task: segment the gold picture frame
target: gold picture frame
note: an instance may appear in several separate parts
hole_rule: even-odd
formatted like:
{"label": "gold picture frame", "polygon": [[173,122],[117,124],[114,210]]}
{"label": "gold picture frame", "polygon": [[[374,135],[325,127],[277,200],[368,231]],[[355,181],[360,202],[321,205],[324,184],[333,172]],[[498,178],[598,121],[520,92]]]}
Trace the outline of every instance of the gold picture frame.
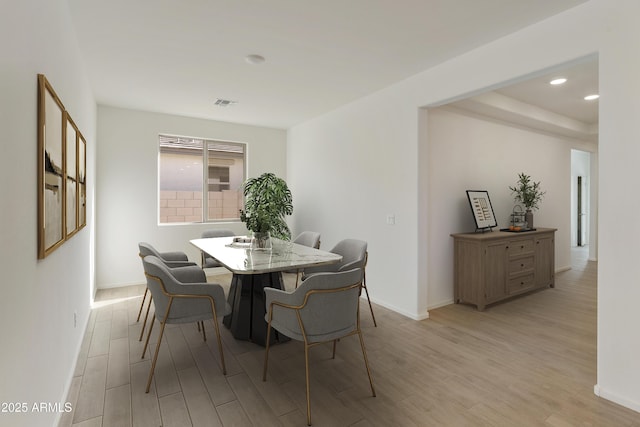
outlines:
{"label": "gold picture frame", "polygon": [[38,258],[43,259],[60,246],[86,224],[86,141],[64,107],[60,99],[49,82],[43,74],[38,74],[38,229]]}
{"label": "gold picture frame", "polygon": [[67,115],[66,119],[65,138],[65,198],[66,202],[65,209],[65,220],[66,238],[70,237],[78,231],[78,182],[77,178],[78,174],[77,149],[77,128],[71,118]]}
{"label": "gold picture frame", "polygon": [[78,161],[78,231],[86,225],[86,147],[86,141],[80,131],[77,131]]}
{"label": "gold picture frame", "polygon": [[44,258],[64,242],[65,237],[64,228],[64,196],[63,173],[64,164],[63,155],[63,132],[65,120],[65,112],[64,107],[50,84],[44,75],[38,75],[38,232],[38,258]]}

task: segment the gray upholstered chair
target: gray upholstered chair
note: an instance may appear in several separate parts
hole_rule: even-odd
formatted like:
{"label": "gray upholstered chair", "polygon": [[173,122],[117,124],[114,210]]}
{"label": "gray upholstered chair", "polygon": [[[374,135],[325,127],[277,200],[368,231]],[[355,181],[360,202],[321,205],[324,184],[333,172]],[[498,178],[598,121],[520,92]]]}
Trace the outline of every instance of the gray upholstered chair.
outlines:
{"label": "gray upholstered chair", "polygon": [[[303,231],[291,242],[313,248],[318,249],[320,248],[320,233],[309,231]],[[288,271],[288,273],[296,273],[296,280],[295,287],[297,288],[298,286],[300,274],[303,270],[300,269],[292,271]]]}
{"label": "gray upholstered chair", "polygon": [[[170,269],[158,258],[154,256],[148,256],[143,259],[143,263],[148,286],[154,301],[155,313],[148,332],[142,356],[144,358],[152,331],[156,319],[160,322],[161,328],[147,383],[146,392],[149,392],[164,331],[166,324],[200,322],[205,341],[206,337],[204,330],[204,320],[212,319],[216,334],[223,374],[227,375],[219,327],[218,318],[230,313],[231,309],[226,301],[223,288],[219,285],[204,282],[198,283],[183,283],[174,274],[174,270]],[[190,269],[189,276],[196,274],[194,269]],[[203,271],[199,269],[202,278],[207,279]]]}
{"label": "gray upholstered chair", "polygon": [[160,252],[150,244],[146,242],[140,242],[138,245],[139,253],[142,258],[146,256],[151,255],[158,257],[166,265],[171,268],[195,265],[197,264],[189,261],[187,255],[183,252],[179,251],[165,252]]}
{"label": "gray upholstered chair", "polygon": [[348,270],[354,268],[363,268],[363,278],[362,287],[365,291],[373,321],[375,328],[377,324],[366,285],[366,275],[365,270],[368,259],[367,242],[355,239],[346,239],[337,243],[330,251],[330,252],[342,255],[342,260],[338,263],[331,264],[308,268],[305,268],[303,274],[303,280],[316,273],[321,272],[338,272]]}
{"label": "gray upholstered chair", "polygon": [[[201,238],[231,237],[236,235],[233,231],[225,229],[215,229],[211,230],[207,230],[202,233]],[[222,266],[219,262],[204,252],[201,251],[201,264],[202,268],[213,268]]]}
{"label": "gray upholstered chair", "polygon": [[316,267],[304,268],[304,278],[319,272],[336,272],[349,270],[353,268],[362,268],[365,264],[367,248],[367,242],[355,239],[346,239],[337,243],[329,252],[342,255],[342,260],[338,263],[329,264]]}
{"label": "gray upholstered chair", "polygon": [[[358,335],[370,384],[372,395],[376,396],[360,326],[359,301],[360,288],[363,277],[363,268],[356,268],[351,270],[334,273],[319,273],[309,277],[297,289],[290,293],[273,288],[264,288],[267,313],[265,318],[268,323],[267,338],[272,328],[295,340],[304,341],[307,409],[307,424],[311,425],[309,370],[309,348],[322,343],[333,342],[333,358],[335,358],[337,340],[352,335]],[[269,339],[267,340],[262,381],[266,381],[268,363]]]}
{"label": "gray upholstered chair", "polygon": [[[159,252],[150,244],[146,242],[139,242],[138,246],[140,259],[142,259],[146,256],[152,255],[157,257],[170,268],[176,268],[193,266],[197,266],[197,264],[193,262],[189,262],[187,255],[183,252],[178,251],[166,252]],[[148,316],[148,315],[152,300],[150,296],[145,316],[139,339],[140,342],[142,339]],[[136,322],[139,321],[148,293],[148,288],[145,289]]]}
{"label": "gray upholstered chair", "polygon": [[291,242],[313,248],[318,249],[320,248],[320,233],[309,231],[304,231],[297,235],[295,239]]}
{"label": "gray upholstered chair", "polygon": [[[203,283],[207,281],[206,276],[202,269],[195,263],[191,262],[185,262],[183,266],[179,261],[168,262],[160,258],[159,258],[166,266],[170,268],[172,274],[182,283]],[[150,295],[143,323],[139,337],[139,341],[142,341],[147,322],[152,300],[152,296]],[[149,289],[147,285],[141,305],[141,310],[146,296]],[[202,330],[200,321],[198,324],[198,331]],[[145,257],[141,251],[140,256],[142,260]],[[140,311],[138,315],[138,321],[140,316]],[[202,329],[203,333],[204,335],[204,329]]]}

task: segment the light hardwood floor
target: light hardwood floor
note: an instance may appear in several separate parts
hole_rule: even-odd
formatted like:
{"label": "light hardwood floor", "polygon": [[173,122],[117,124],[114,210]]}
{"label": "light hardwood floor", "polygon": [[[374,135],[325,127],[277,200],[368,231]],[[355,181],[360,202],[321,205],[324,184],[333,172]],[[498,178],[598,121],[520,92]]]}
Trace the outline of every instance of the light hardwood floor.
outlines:
{"label": "light hardwood floor", "polygon": [[[340,341],[336,358],[332,360],[329,346],[311,350],[311,390],[313,426],[640,426],[640,414],[594,396],[596,377],[596,264],[586,261],[585,251],[578,251],[572,270],[557,274],[555,289],[545,290],[490,307],[482,313],[467,305],[451,305],[430,311],[430,320],[414,321],[375,305],[374,309],[379,326],[374,328],[365,302],[361,303],[364,336],[378,397],[371,397],[357,338],[353,337]],[[294,341],[271,347],[268,382],[261,382],[264,348],[235,339],[222,327],[228,375],[221,375],[213,326],[208,324],[208,342],[203,342],[194,325],[168,326],[150,394],[143,393],[150,366],[149,356],[141,360],[142,345],[138,340],[141,324],[136,322],[142,286],[98,291],[98,307],[92,312],[68,399],[74,411],[64,415],[59,425],[64,426],[306,426],[303,345]],[[211,277],[227,285],[230,275]]]}

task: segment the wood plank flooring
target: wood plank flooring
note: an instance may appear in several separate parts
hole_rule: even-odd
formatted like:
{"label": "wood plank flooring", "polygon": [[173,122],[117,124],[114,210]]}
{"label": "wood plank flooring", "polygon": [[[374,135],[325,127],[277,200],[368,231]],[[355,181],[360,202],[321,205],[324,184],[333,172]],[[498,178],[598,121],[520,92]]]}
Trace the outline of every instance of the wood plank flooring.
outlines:
{"label": "wood plank flooring", "polygon": [[[375,305],[378,328],[374,328],[365,301],[362,305],[363,331],[378,397],[372,398],[356,336],[340,341],[336,358],[332,360],[330,346],[311,349],[311,389],[313,426],[640,426],[640,414],[597,397],[592,393],[596,378],[596,263],[586,261],[586,253],[578,250],[572,270],[556,275],[556,289],[544,290],[496,305],[481,313],[467,305],[451,305],[430,311],[430,320],[414,321]],[[227,375],[221,373],[213,326],[207,323],[208,340],[204,343],[195,325],[167,326],[150,394],[143,393],[151,363],[149,355],[141,359],[142,344],[138,340],[141,324],[135,321],[143,286],[99,291],[82,346],[68,399],[74,410],[62,417],[60,426],[304,426],[306,415],[303,346],[294,341],[271,347],[268,382],[261,382],[264,348],[235,339],[222,326]],[[220,275],[210,278],[227,286],[231,275]],[[295,275],[285,277],[290,287]]]}

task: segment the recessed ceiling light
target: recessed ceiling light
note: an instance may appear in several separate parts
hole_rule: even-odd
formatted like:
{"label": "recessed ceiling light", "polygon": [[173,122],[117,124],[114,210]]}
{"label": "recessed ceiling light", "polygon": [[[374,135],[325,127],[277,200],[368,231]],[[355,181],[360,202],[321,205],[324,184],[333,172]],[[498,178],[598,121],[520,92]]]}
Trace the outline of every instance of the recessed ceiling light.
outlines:
{"label": "recessed ceiling light", "polygon": [[556,78],[548,82],[552,85],[560,85],[566,82],[568,80],[565,78]]}
{"label": "recessed ceiling light", "polygon": [[588,101],[595,100],[599,98],[599,95],[597,94],[592,94],[584,97],[584,99]]}
{"label": "recessed ceiling light", "polygon": [[256,54],[250,54],[245,57],[245,61],[250,64],[255,65],[265,62],[265,58],[263,56]]}

